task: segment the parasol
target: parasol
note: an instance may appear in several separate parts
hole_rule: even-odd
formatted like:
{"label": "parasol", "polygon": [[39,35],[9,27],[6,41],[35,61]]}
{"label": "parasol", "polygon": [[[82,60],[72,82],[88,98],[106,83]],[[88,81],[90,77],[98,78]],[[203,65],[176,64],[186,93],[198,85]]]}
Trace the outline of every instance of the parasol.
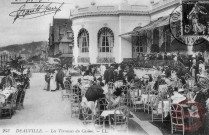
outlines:
{"label": "parasol", "polygon": [[98,100],[98,99],[103,97],[104,93],[103,95],[104,90],[99,86],[97,85],[93,85],[87,89],[85,96],[88,101],[94,101]]}

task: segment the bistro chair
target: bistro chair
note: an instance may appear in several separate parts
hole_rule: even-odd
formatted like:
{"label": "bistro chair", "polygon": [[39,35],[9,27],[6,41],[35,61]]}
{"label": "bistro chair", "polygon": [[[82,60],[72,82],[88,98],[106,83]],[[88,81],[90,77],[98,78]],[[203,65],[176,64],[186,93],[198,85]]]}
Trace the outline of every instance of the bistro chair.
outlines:
{"label": "bistro chair", "polygon": [[101,116],[102,112],[109,109],[110,107],[107,99],[105,98],[100,98],[99,100],[98,98],[97,106],[98,110],[96,116],[95,124],[102,125],[103,125],[104,122],[108,122],[109,119],[105,119],[105,118]]}
{"label": "bistro chair", "polygon": [[16,103],[18,91],[16,91],[16,92],[12,94],[11,100],[6,100],[4,106],[2,108],[1,112],[1,116],[5,116],[9,115],[10,120],[12,116],[15,112],[16,107]]}
{"label": "bistro chair", "polygon": [[135,113],[138,109],[143,109],[144,108],[143,104],[144,105],[142,100],[141,95],[138,94],[139,90],[137,89],[133,89],[133,91],[132,89],[130,93],[131,95],[131,99]]}
{"label": "bistro chair", "polygon": [[[67,98],[69,101],[69,99],[71,95],[71,89],[64,89],[65,90],[61,90],[61,97],[62,101]],[[71,88],[71,86],[69,87]]]}
{"label": "bistro chair", "polygon": [[71,117],[75,116],[79,117],[80,113],[80,103],[79,96],[75,94],[72,94],[71,99],[70,97],[71,105]]}
{"label": "bistro chair", "polygon": [[94,115],[92,111],[89,107],[82,107],[83,120],[83,124],[86,125],[92,123],[96,122],[94,120]]}
{"label": "bistro chair", "polygon": [[66,90],[70,90],[71,88],[71,83],[67,80],[65,81],[64,82],[64,86]]}
{"label": "bistro chair", "polygon": [[108,85],[108,90],[111,94],[114,90],[115,92],[115,86],[113,82],[109,82]]}
{"label": "bistro chair", "polygon": [[129,118],[130,110],[127,108],[129,107],[123,106],[116,108],[114,112],[114,117],[109,117],[110,121],[109,119],[109,124],[111,129],[117,131],[124,131],[128,132],[128,128]]}
{"label": "bistro chair", "polygon": [[183,133],[183,135],[184,135],[185,131],[184,116],[184,112],[183,107],[179,104],[171,104],[170,110],[171,124],[171,132],[173,135],[173,131],[182,131]]}
{"label": "bistro chair", "polygon": [[75,94],[79,96],[79,99],[81,99],[81,90],[78,85],[74,85],[72,88],[72,94]]}
{"label": "bistro chair", "polygon": [[165,115],[166,117],[164,108],[165,107],[165,103],[167,100],[170,108],[170,99],[167,98],[167,95],[159,95],[159,96],[153,99],[152,106],[152,122],[155,121],[162,121],[162,124],[165,120],[164,119]]}
{"label": "bistro chair", "polygon": [[119,106],[128,106],[130,103],[130,97],[129,97],[126,95],[122,95],[119,103]]}
{"label": "bistro chair", "polygon": [[128,93],[129,88],[128,87],[127,85],[122,85],[121,88],[124,95],[127,95]]}
{"label": "bistro chair", "polygon": [[154,91],[152,92],[149,90],[147,92],[147,100],[143,102],[144,104],[144,112],[147,111],[148,111],[148,115],[151,110],[152,102],[153,97],[157,96],[156,95],[152,93],[155,93]]}

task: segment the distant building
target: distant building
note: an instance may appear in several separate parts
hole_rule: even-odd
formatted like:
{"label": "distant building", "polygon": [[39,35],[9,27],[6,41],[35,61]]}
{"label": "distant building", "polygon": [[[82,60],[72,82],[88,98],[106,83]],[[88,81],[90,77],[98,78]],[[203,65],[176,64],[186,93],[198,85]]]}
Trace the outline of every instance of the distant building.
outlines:
{"label": "distant building", "polygon": [[8,64],[7,63],[11,61],[11,59],[14,59],[19,56],[19,54],[11,52],[5,51],[0,51],[0,67],[4,67]]}
{"label": "distant building", "polygon": [[53,18],[53,23],[51,27],[50,25],[49,32],[49,44],[48,55],[52,57],[59,57],[65,59],[64,61],[68,62],[67,63],[67,64],[70,63],[72,64],[73,58],[73,49],[74,43],[73,32],[71,28],[72,24],[72,21],[69,19],[59,19]]}

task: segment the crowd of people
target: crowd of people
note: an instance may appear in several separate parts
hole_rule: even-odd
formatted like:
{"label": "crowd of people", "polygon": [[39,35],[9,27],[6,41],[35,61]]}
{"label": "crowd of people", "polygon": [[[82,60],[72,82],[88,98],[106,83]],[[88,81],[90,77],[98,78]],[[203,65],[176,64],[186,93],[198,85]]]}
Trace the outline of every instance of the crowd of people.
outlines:
{"label": "crowd of people", "polygon": [[24,108],[23,105],[24,100],[26,91],[30,86],[30,79],[29,79],[31,76],[30,68],[26,68],[23,70],[18,70],[14,68],[7,66],[7,68],[2,72],[1,73],[0,92],[0,118],[6,118],[9,117],[10,119],[17,109],[20,110]]}
{"label": "crowd of people", "polygon": [[[79,66],[80,72],[82,77],[78,79],[76,83],[72,84],[70,72],[67,72],[64,67],[60,67],[51,70],[47,70],[45,77],[46,84],[45,89],[50,91],[59,90],[59,85],[64,91],[64,81],[68,80],[67,81],[74,86],[78,86],[79,99],[82,105],[86,105],[88,101],[85,97],[85,93],[90,89],[99,89],[105,91],[97,96],[100,98],[106,98],[109,103],[113,106],[117,106],[120,102],[120,100],[124,93],[123,88],[125,85],[129,89],[133,83],[138,89],[142,90],[141,94],[142,93],[148,90],[152,92],[159,93],[161,85],[166,85],[167,89],[165,93],[171,99],[171,103],[175,103],[178,104],[187,100],[192,100],[199,103],[203,106],[206,111],[206,118],[209,117],[207,113],[209,102],[209,89],[208,85],[209,81],[209,71],[205,65],[205,61],[204,57],[200,54],[186,57],[187,59],[184,58],[178,53],[175,55],[168,53],[164,55],[159,54],[155,55],[149,55],[147,59],[142,60],[170,60],[181,61],[186,67],[174,67],[166,65],[151,68],[147,69],[143,67],[136,67],[131,63],[121,63],[119,64],[115,63],[107,65],[102,64],[98,65]],[[108,91],[109,84],[111,83],[115,84],[122,83],[116,87],[115,87],[114,91],[110,93]],[[197,131],[206,133],[207,129],[204,125],[209,125],[206,123]],[[145,74],[141,78],[140,71],[138,75],[137,70],[146,70],[147,74]],[[154,70],[156,73],[149,73],[149,70]],[[88,81],[87,85],[83,84],[87,79]],[[150,89],[146,89],[149,85]],[[126,94],[129,93],[127,89]],[[93,108],[92,111],[96,111]]]}

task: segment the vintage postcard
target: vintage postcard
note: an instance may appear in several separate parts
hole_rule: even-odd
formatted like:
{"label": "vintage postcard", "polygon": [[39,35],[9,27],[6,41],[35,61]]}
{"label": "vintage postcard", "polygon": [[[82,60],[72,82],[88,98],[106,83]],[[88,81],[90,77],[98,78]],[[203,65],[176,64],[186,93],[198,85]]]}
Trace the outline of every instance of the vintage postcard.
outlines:
{"label": "vintage postcard", "polygon": [[112,135],[166,135],[170,134],[179,135],[205,135],[209,134],[209,25],[209,0],[203,0],[0,0],[0,102],[0,135]]}

